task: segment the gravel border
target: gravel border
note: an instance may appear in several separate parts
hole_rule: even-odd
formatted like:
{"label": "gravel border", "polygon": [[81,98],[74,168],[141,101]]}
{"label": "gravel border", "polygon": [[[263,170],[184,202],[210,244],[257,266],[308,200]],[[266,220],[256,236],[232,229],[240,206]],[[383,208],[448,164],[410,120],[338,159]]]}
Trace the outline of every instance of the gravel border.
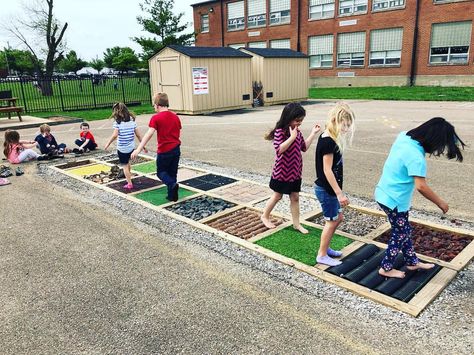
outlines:
{"label": "gravel border", "polygon": [[[414,338],[425,338],[445,349],[450,349],[449,353],[470,354],[474,351],[474,340],[471,332],[472,320],[470,307],[472,302],[474,277],[474,263],[468,264],[432,303],[416,318],[356,295],[336,285],[324,282],[303,272],[227,241],[211,233],[201,230],[190,225],[106,191],[68,176],[49,168],[47,164],[38,164],[39,175],[46,180],[73,191],[88,203],[103,207],[107,205],[107,211],[123,218],[121,211],[127,210],[127,216],[139,229],[155,235],[164,234],[178,242],[193,243],[203,246],[253,270],[267,274],[276,279],[299,289],[317,298],[327,299],[329,294],[333,301],[326,306],[336,313],[343,308],[358,318],[362,326],[365,320],[377,318],[381,320],[381,326],[393,326],[400,330],[409,329]],[[268,177],[216,166],[182,158],[181,164],[222,174],[243,178],[264,184],[268,183]],[[446,224],[434,215],[421,211],[414,211],[413,216],[439,223]],[[374,202],[351,196],[353,203],[365,207],[377,208]],[[474,230],[474,223],[463,221],[463,228]],[[303,191],[311,193],[312,187],[303,186]],[[457,326],[447,331],[446,326]],[[175,232],[171,235],[167,232],[171,230]]]}

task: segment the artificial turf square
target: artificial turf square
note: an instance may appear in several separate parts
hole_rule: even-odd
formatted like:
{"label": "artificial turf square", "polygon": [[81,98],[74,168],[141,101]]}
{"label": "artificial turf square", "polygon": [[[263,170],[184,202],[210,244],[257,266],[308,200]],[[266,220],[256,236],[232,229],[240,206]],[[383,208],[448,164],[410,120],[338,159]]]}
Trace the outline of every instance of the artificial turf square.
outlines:
{"label": "artificial turf square", "polygon": [[[305,235],[294,230],[292,226],[290,226],[282,230],[276,232],[265,238],[259,240],[254,243],[280,254],[308,265],[313,266],[316,264],[316,256],[320,243],[320,238],[322,230],[309,226],[305,226],[309,231],[309,233]],[[335,234],[330,244],[331,249],[340,250],[354,241],[351,239]]]}
{"label": "artificial turf square", "polygon": [[[139,193],[134,196],[139,199],[150,203],[156,206],[171,202],[166,199],[167,195],[167,187],[160,187],[160,188]],[[179,188],[179,199],[195,194],[195,192],[183,188]]]}
{"label": "artificial turf square", "polygon": [[156,166],[156,162],[154,161],[150,161],[148,162],[135,165],[132,166],[132,170],[134,170],[140,172],[144,174],[154,173],[157,171]]}

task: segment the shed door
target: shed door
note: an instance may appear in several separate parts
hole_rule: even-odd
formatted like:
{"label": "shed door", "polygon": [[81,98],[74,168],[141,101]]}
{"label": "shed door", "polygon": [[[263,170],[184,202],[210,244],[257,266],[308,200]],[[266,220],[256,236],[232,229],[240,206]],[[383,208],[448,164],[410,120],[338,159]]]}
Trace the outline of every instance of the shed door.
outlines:
{"label": "shed door", "polygon": [[170,103],[170,108],[174,110],[183,110],[183,97],[181,81],[181,73],[179,59],[178,57],[171,57],[169,58],[159,58],[158,63],[160,67],[160,80],[159,85],[161,92],[167,93]]}

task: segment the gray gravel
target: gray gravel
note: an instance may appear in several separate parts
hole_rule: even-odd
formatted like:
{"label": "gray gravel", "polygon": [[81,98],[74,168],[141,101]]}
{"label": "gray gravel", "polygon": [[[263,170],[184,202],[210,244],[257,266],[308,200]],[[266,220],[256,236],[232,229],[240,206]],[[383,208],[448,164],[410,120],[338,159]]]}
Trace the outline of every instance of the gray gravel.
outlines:
{"label": "gray gravel", "polygon": [[[319,203],[313,198],[305,196],[300,196],[299,200],[300,210],[300,215],[305,214],[311,212],[315,213],[319,213],[321,210]],[[291,216],[290,205],[290,201],[288,195],[284,195],[282,199],[278,202],[274,209],[274,211],[290,216]],[[268,199],[260,202],[254,205],[255,207],[263,209],[267,203]]]}
{"label": "gray gravel", "polygon": [[[409,349],[405,349],[397,341],[396,332],[405,332],[408,328],[412,333],[412,337],[422,344],[427,343],[440,349],[445,349],[445,353],[456,354],[472,354],[474,350],[474,339],[472,335],[474,309],[472,305],[474,274],[474,267],[472,261],[431,304],[417,319],[353,294],[335,285],[321,281],[304,273],[228,242],[210,233],[201,230],[113,194],[47,168],[47,165],[40,165],[39,172],[47,180],[74,191],[93,205],[112,207],[115,212],[122,217],[121,211],[128,210],[128,218],[142,230],[173,231],[172,237],[187,243],[196,243],[239,263],[270,275],[274,278],[298,288],[313,297],[326,299],[329,294],[333,302],[327,302],[328,313],[334,314],[342,310],[353,313],[361,325],[359,332],[365,332],[363,324],[380,318],[380,333],[388,329],[394,338],[384,338],[384,342],[393,343],[392,353],[411,353]],[[268,183],[268,177],[250,174],[198,162],[183,159],[181,163],[192,167],[208,169],[215,173],[239,177],[262,183]],[[449,225],[450,221],[439,219],[438,216],[421,211],[414,211],[412,215],[439,223]],[[351,203],[376,209],[376,203],[350,196]],[[463,221],[463,228],[474,230],[472,222]],[[304,190],[311,193],[311,186],[303,186]]]}

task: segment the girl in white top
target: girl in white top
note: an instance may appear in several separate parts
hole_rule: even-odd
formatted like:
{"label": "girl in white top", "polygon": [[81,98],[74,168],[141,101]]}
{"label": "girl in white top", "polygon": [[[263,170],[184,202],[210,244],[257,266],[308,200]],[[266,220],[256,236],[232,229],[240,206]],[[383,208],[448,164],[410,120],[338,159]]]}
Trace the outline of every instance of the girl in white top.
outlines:
{"label": "girl in white top", "polygon": [[[114,104],[111,118],[114,118],[115,121],[113,125],[114,131],[104,148],[106,150],[115,139],[117,139],[117,153],[119,158],[120,164],[123,168],[127,183],[124,188],[129,190],[133,189],[133,186],[131,178],[131,171],[130,158],[131,154],[135,148],[135,143],[134,139],[136,135],[138,139],[141,143],[142,136],[138,130],[135,120],[135,116],[131,113],[129,111],[125,104],[119,102]],[[145,152],[147,152],[145,147]]]}

